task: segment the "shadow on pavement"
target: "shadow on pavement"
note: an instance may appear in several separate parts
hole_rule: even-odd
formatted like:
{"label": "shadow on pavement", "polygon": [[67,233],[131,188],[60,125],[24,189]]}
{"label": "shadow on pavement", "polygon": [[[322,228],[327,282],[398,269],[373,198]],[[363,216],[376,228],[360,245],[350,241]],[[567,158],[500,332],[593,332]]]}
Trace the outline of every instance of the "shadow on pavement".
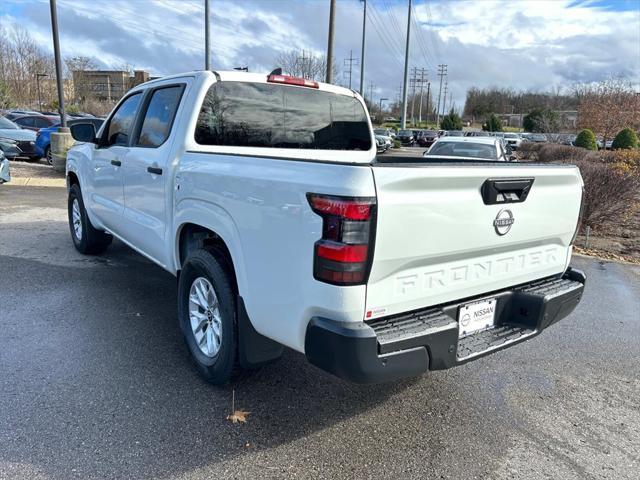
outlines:
{"label": "shadow on pavement", "polygon": [[[3,277],[1,330],[4,338],[0,355],[0,416],[3,420],[0,430],[0,461],[12,463],[25,461],[50,475],[65,476],[84,471],[118,477],[134,476],[144,470],[146,476],[186,471],[242,454],[247,449],[266,449],[291,442],[376,407],[392,395],[406,388],[410,382],[381,387],[349,385],[309,365],[302,355],[287,350],[281,360],[240,380],[235,386],[236,407],[251,411],[247,424],[233,426],[225,419],[231,409],[231,387],[215,388],[201,381],[192,367],[177,324],[175,278],[116,242],[105,256],[94,258],[89,269],[80,256],[67,266],[9,256],[0,256]],[[69,242],[63,229],[54,242]]]}

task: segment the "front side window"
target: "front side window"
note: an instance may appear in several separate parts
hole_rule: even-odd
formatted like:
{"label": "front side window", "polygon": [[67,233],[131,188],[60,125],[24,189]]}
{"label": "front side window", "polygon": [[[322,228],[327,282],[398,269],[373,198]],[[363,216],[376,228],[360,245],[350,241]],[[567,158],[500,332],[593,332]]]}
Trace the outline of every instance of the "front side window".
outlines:
{"label": "front side window", "polygon": [[106,146],[123,145],[127,145],[133,122],[142,96],[141,93],[136,93],[125,100],[119,107],[110,120],[106,142]]}
{"label": "front side window", "polygon": [[268,84],[236,82],[220,82],[212,86],[206,95],[198,120],[195,133],[195,142],[204,145],[236,146],[305,149],[348,150],[369,150],[371,146],[370,132],[366,114],[361,104],[356,98],[307,88]]}
{"label": "front side window", "polygon": [[169,136],[171,128],[181,97],[183,86],[174,86],[172,87],[162,88],[154,91],[146,111],[138,142],[138,146],[151,147],[157,147],[163,144]]}

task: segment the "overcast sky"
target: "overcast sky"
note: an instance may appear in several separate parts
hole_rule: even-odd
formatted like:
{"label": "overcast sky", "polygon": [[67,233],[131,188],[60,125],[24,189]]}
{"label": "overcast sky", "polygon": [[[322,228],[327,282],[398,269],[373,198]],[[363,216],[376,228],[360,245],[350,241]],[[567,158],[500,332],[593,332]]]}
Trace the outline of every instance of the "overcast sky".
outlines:
{"label": "overcast sky", "polygon": [[[623,75],[640,86],[640,0],[601,0],[491,1],[413,0],[416,25],[412,31],[409,65],[427,69],[429,79],[435,83],[437,64],[447,64],[449,88],[458,107],[462,106],[466,89],[471,86],[501,86],[523,89],[547,90],[554,86],[569,87],[578,82],[598,81],[612,74]],[[157,76],[204,68],[204,0],[57,0],[62,56],[84,55],[95,57],[103,67],[127,64]],[[271,71],[280,52],[293,49],[324,53],[327,45],[329,0],[210,0],[212,8],[212,65],[215,70],[248,65],[251,71]],[[373,81],[375,99],[382,97],[394,99],[402,82],[408,0],[369,0],[367,32],[366,85]],[[28,29],[44,49],[52,50],[48,0],[0,0],[0,22],[6,26],[16,23]],[[360,58],[362,26],[362,2],[358,0],[337,0],[335,59],[342,72],[337,81],[345,82],[343,61],[352,49],[355,58]],[[355,67],[352,86],[358,89],[359,67]]]}

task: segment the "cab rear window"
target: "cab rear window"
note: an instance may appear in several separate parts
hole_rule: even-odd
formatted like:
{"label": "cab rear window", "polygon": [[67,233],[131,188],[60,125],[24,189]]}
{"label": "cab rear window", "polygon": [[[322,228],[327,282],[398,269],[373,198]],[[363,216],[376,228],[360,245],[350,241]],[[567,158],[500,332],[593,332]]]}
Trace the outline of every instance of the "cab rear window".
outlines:
{"label": "cab rear window", "polygon": [[195,135],[196,142],[203,145],[337,150],[370,150],[371,141],[367,116],[362,105],[356,98],[307,88],[281,85],[237,82],[221,82],[213,85],[208,91],[199,114]]}

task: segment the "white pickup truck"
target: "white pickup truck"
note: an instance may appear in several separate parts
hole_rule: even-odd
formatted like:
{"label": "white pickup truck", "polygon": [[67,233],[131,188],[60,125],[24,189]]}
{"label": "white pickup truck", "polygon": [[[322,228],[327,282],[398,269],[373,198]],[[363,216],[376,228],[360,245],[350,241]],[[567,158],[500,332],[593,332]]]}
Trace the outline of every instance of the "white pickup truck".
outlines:
{"label": "white pickup truck", "polygon": [[216,384],[228,382],[238,372],[278,358],[284,346],[305,354],[310,363],[353,382],[381,382],[452,367],[532,337],[570,313],[583,295],[584,274],[568,267],[581,210],[582,182],[578,169],[572,166],[446,159],[442,161],[387,155],[377,157],[372,127],[363,99],[352,90],[284,75],[205,71],[167,77],[137,86],[125,95],[97,133],[92,124],[75,124],[71,130],[78,143],[67,154],[68,207],[70,230],[75,247],[84,254],[101,254],[115,237],[178,277],[178,319],[194,363],[205,379]]}

